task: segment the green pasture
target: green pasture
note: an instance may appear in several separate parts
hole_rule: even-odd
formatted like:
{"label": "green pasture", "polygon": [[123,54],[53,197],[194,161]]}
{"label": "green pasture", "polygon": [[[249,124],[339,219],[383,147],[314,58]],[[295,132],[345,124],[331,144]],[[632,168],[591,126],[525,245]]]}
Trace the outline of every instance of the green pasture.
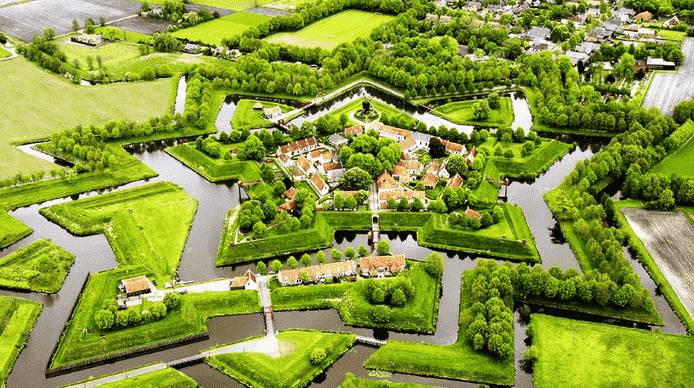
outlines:
{"label": "green pasture", "polygon": [[656,29],[656,36],[664,39],[667,41],[682,44],[686,36],[686,32],[680,31],[669,30],[661,29]]}
{"label": "green pasture", "polygon": [[[368,299],[366,291],[362,281],[331,284],[290,286],[277,288],[271,294],[273,309],[278,310],[299,310],[329,308],[337,309],[344,323],[351,326],[383,328],[430,333],[435,332],[437,316],[440,285],[440,280],[427,273],[422,263],[408,260],[407,267],[409,276],[415,286],[415,293],[404,306],[392,308],[392,315],[390,321],[386,323],[378,323],[373,321],[373,311],[376,305],[372,305]],[[376,281],[382,284],[387,288],[396,281],[394,277]]]}
{"label": "green pasture", "polygon": [[256,161],[244,161],[237,159],[233,159],[229,161],[221,159],[215,159],[198,150],[194,145],[183,144],[166,149],[166,152],[205,178],[212,182],[237,179],[244,182],[250,182],[260,180],[260,170]]}
{"label": "green pasture", "polygon": [[11,53],[4,48],[2,47],[0,47],[0,58],[3,58],[11,56]]}
{"label": "green pasture", "polygon": [[11,297],[1,296],[0,301],[0,339],[0,388],[6,387],[7,378],[10,373],[19,354],[26,344],[26,341],[38,318],[43,308],[42,304],[37,302]]}
{"label": "green pasture", "polygon": [[[198,386],[194,380],[174,368],[170,367],[128,378],[99,385],[100,388],[129,388],[133,387],[144,388],[157,388],[161,387],[182,388],[193,388]],[[77,383],[78,384],[87,384],[94,379],[90,379]],[[108,376],[100,376],[95,379],[100,379]],[[67,388],[76,384],[72,384],[71,385],[60,388]],[[118,371],[116,374],[122,373]]]}
{"label": "green pasture", "polygon": [[484,120],[479,120],[474,117],[473,112],[473,105],[482,100],[468,100],[448,103],[432,110],[433,113],[457,124],[466,125],[481,125],[504,126],[511,126],[514,119],[514,115],[510,97],[500,97],[500,107],[496,109],[491,110],[488,118]]}
{"label": "green pasture", "polygon": [[4,213],[0,213],[0,248],[4,248],[29,235],[34,231],[32,229],[8,214],[3,212]]}
{"label": "green pasture", "polygon": [[0,81],[3,85],[0,95],[0,101],[3,101],[3,113],[0,117],[0,126],[3,130],[4,141],[0,142],[0,178],[8,178],[18,173],[26,174],[53,169],[57,166],[49,162],[31,156],[12,147],[15,143],[45,138],[55,131],[73,127],[79,124],[86,125],[102,125],[110,120],[136,121],[140,122],[165,113],[170,87],[169,79],[151,82],[123,83],[99,86],[74,86],[67,80],[40,69],[35,65],[22,58],[0,62]]}
{"label": "green pasture", "polygon": [[279,106],[284,114],[295,109],[286,105],[274,103],[244,99],[241,99],[238,103],[233,117],[231,123],[233,129],[241,131],[245,129],[264,128],[272,127],[273,123],[263,118],[263,109],[256,110],[252,108],[257,102],[261,102],[265,108],[270,108],[275,106]]}
{"label": "green pasture", "polygon": [[346,43],[351,42],[360,37],[364,38],[368,37],[371,31],[375,28],[393,19],[393,16],[381,15],[363,11],[351,10],[347,10],[315,22],[298,31],[289,33],[280,33],[274,34],[264,39],[265,40],[272,43],[283,43],[305,47],[319,47],[331,50],[341,43]]}
{"label": "green pasture", "polygon": [[[255,7],[260,7],[261,5],[257,2],[245,0],[189,0],[189,3],[202,5],[233,10],[240,11]],[[142,2],[147,0],[131,0]]]}
{"label": "green pasture", "polygon": [[[206,358],[207,362],[216,369],[232,377],[246,386],[257,388],[269,388],[302,387],[308,385],[314,377],[320,374],[339,358],[343,354],[349,350],[355,341],[355,334],[349,334],[312,331],[296,331],[282,331],[277,335],[280,351],[280,357],[274,358],[266,354],[254,353],[233,353],[218,355]],[[324,349],[326,356],[321,363],[314,365],[310,360],[310,354],[315,349]]]}
{"label": "green pasture", "polygon": [[[121,32],[115,38],[120,41],[124,41],[132,43],[146,43],[153,44],[153,39],[151,35],[144,34],[131,31],[125,29],[125,39],[123,39],[123,29],[119,29]],[[95,34],[101,34],[106,27],[101,27],[99,26],[95,28]]]}
{"label": "green pasture", "polygon": [[356,378],[350,373],[346,373],[345,381],[341,384],[339,388],[382,388],[385,386],[391,388],[435,388],[437,387],[427,386],[411,383],[389,383],[385,385],[384,380],[376,380]]}
{"label": "green pasture", "polygon": [[101,57],[103,66],[110,68],[114,65],[129,59],[138,58],[140,55],[137,45],[124,42],[116,42],[110,43],[94,48],[83,45],[71,43],[68,38],[59,45],[61,50],[67,55],[68,62],[72,63],[75,58],[80,62],[80,69],[87,71],[89,70],[87,63],[87,57],[91,56],[93,60],[94,70],[98,69],[98,64],[96,60],[97,56]]}
{"label": "green pasture", "polygon": [[668,174],[674,173],[689,177],[694,177],[694,142],[691,137],[683,146],[654,166],[650,172]]}
{"label": "green pasture", "polygon": [[[179,186],[169,182],[160,182],[152,184],[57,205],[41,209],[41,214],[77,235],[105,234],[120,265],[145,265],[157,274],[158,281],[162,284],[169,279],[166,275],[177,269],[197,207],[197,201],[184,192]],[[161,221],[165,220],[166,228],[161,227]]]}
{"label": "green pasture", "polygon": [[46,239],[40,239],[28,246],[22,248],[15,252],[0,259],[0,286],[28,290],[36,292],[54,293],[60,290],[70,268],[74,262],[75,256],[51,241]]}
{"label": "green pasture", "polygon": [[[269,16],[260,15],[252,13],[239,12],[187,28],[174,32],[173,36],[180,39],[186,39],[192,41],[198,41],[217,46],[221,46],[222,38],[229,37],[242,34],[245,31],[271,19]],[[232,3],[232,1],[216,0],[199,0],[203,3],[208,2],[217,2]],[[225,9],[231,7],[221,7]],[[199,1],[193,1],[195,4]]]}
{"label": "green pasture", "polygon": [[534,385],[539,388],[550,387],[688,387],[694,385],[694,360],[689,356],[694,350],[694,338],[667,334],[604,324],[587,322],[536,314],[531,317],[532,345],[537,349],[539,357],[534,366]]}
{"label": "green pasture", "polygon": [[522,157],[520,151],[523,145],[522,143],[511,143],[505,144],[501,142],[497,142],[490,148],[491,153],[496,145],[500,143],[502,150],[512,149],[515,155],[512,159],[508,159],[502,156],[490,156],[501,177],[514,177],[529,178],[534,177],[548,169],[557,160],[567,153],[574,146],[555,140],[548,141],[544,141],[529,155]]}

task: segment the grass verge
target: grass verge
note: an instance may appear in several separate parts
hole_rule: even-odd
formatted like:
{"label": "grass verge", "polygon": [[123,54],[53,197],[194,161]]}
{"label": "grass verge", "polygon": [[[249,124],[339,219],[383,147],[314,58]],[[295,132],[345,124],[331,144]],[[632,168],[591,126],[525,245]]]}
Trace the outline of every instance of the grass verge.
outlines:
{"label": "grass verge", "polygon": [[0,387],[5,387],[8,377],[20,352],[26,344],[26,341],[38,318],[43,308],[42,304],[37,302],[11,297],[0,297],[0,330],[2,334],[0,337]]}
{"label": "grass verge", "polygon": [[167,147],[166,152],[211,182],[215,182],[227,180],[240,180],[244,182],[256,181],[260,179],[260,170],[257,163],[253,161],[243,161],[236,159],[229,161],[221,159],[213,159],[197,149],[192,145],[186,144],[181,144],[177,146],[168,148]]}
{"label": "grass verge", "polygon": [[[98,385],[102,388],[128,388],[132,387],[145,388],[156,388],[160,387],[181,388],[193,388],[198,386],[194,380],[184,374],[173,368],[165,368],[116,381]],[[143,367],[139,367],[135,369],[97,377],[96,380],[123,373],[137,370]],[[79,384],[88,384],[96,379],[90,379],[74,384],[67,385],[60,388],[67,388],[75,386]]]}
{"label": "grass verge", "polygon": [[24,247],[0,260],[0,286],[4,287],[28,290],[36,292],[54,293],[60,290],[69,271],[75,260],[75,256],[51,241],[46,239],[40,239],[28,246]]}

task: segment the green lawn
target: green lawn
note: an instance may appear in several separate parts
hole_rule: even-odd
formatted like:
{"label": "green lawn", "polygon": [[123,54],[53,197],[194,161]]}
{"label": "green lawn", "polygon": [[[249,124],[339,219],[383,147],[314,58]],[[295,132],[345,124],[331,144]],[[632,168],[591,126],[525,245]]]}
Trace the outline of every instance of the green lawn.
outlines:
{"label": "green lawn", "polygon": [[[256,7],[260,7],[259,2],[257,3],[252,1],[244,0],[190,0],[189,2],[193,4],[205,5],[210,7],[214,7],[234,10],[238,11],[242,11],[251,8]],[[147,0],[132,0],[143,2]]]}
{"label": "green lawn", "polygon": [[274,43],[283,43],[305,47],[319,47],[331,50],[341,43],[351,42],[360,37],[367,38],[373,29],[395,18],[393,16],[381,15],[368,12],[353,10],[347,10],[317,21],[298,31],[289,33],[280,33],[274,34],[264,39],[265,40]]}
{"label": "green lawn", "polygon": [[24,247],[0,260],[0,286],[28,290],[36,292],[54,293],[60,290],[70,268],[74,262],[75,256],[51,241],[46,239],[41,239],[28,246]]}
{"label": "green lawn", "polygon": [[[512,149],[515,155],[513,159],[507,159],[503,157],[492,156],[491,159],[502,178],[511,177],[532,178],[545,171],[558,159],[568,152],[574,146],[555,140],[544,141],[530,154],[524,157],[521,156],[520,151],[522,147],[522,143],[515,143],[505,144],[500,142],[502,150]],[[489,149],[492,153],[494,148]]]}
{"label": "green lawn", "polygon": [[470,100],[454,102],[449,103],[436,108],[431,112],[452,122],[463,125],[482,125],[505,126],[511,126],[514,119],[514,115],[510,97],[500,97],[500,107],[496,109],[492,109],[488,118],[484,120],[479,120],[474,117],[472,106],[480,100]]}
{"label": "green lawn", "polygon": [[676,42],[682,44],[686,36],[686,32],[669,30],[661,29],[656,29],[656,36],[664,39],[670,42]]}
{"label": "green lawn", "polygon": [[[415,293],[403,307],[392,308],[392,317],[388,323],[377,323],[373,321],[373,313],[374,307],[367,298],[367,294],[362,281],[332,284],[291,286],[277,288],[271,292],[272,303],[275,310],[298,310],[328,308],[333,308],[337,309],[344,323],[351,326],[383,328],[430,333],[435,332],[440,288],[440,279],[433,278],[424,268],[421,262],[407,261],[409,277],[415,286]],[[396,281],[396,277],[382,280],[376,280],[387,288]]]}
{"label": "green lawn", "polygon": [[431,386],[427,386],[411,383],[390,383],[386,385],[382,380],[375,380],[363,379],[355,378],[353,374],[349,373],[346,373],[345,381],[341,384],[339,388],[385,388],[383,387],[392,388],[436,388]]}
{"label": "green lawn", "polygon": [[690,356],[694,350],[694,338],[653,332],[604,324],[592,323],[536,314],[531,315],[532,342],[539,352],[539,358],[534,367],[534,385],[539,388],[550,387],[690,387],[694,385],[694,359]]}
{"label": "green lawn", "polygon": [[13,217],[6,213],[0,213],[0,248],[4,248],[29,235],[33,232],[33,229],[25,225]]}
{"label": "green lawn", "polygon": [[691,137],[683,146],[654,166],[650,172],[657,173],[662,173],[667,175],[673,173],[689,177],[694,177],[694,142]]}
{"label": "green lawn", "polygon": [[98,69],[98,64],[96,60],[97,56],[101,57],[103,66],[110,68],[117,64],[126,60],[139,57],[138,45],[124,42],[114,42],[103,45],[97,48],[93,48],[68,42],[67,39],[59,45],[61,50],[68,56],[68,62],[72,63],[75,58],[80,62],[80,69],[88,71],[87,57],[90,56],[92,57],[94,69]]}
{"label": "green lawn", "polygon": [[[267,120],[262,117],[263,113],[263,109],[257,110],[253,109],[254,104],[259,101],[245,99],[241,99],[237,105],[234,115],[231,122],[232,128],[235,130],[243,131],[244,129],[263,128],[273,127],[273,123]],[[266,109],[279,105],[283,113],[286,113],[295,109],[282,104],[265,102],[260,101]]]}
{"label": "green lawn", "polygon": [[[135,32],[126,30],[125,39],[126,42],[137,43],[141,43],[146,42],[152,44],[154,39],[149,35]],[[97,26],[95,29],[95,34],[101,34],[106,27]],[[119,29],[121,32],[116,37],[117,40],[122,41],[123,39],[123,30]]]}
{"label": "green lawn", "polygon": [[[66,326],[51,361],[51,367],[56,367],[114,353],[206,331],[208,318],[214,316],[255,313],[261,311],[257,291],[248,290],[221,292],[191,293],[181,296],[181,308],[169,312],[163,319],[150,323],[132,327],[99,330],[94,321],[94,313],[101,308],[103,302],[108,299],[114,299],[118,291],[117,286],[122,279],[143,275],[153,277],[157,275],[144,266],[130,266],[106,271],[91,275]],[[129,308],[140,310],[147,309],[146,304]],[[89,333],[83,332],[83,328],[89,328]],[[106,340],[100,339],[101,334],[105,336]]]}
{"label": "green lawn", "polygon": [[4,48],[2,47],[0,47],[0,58],[3,58],[11,56],[11,53]]}
{"label": "green lawn", "polygon": [[238,159],[233,159],[229,161],[221,159],[215,159],[197,150],[193,144],[183,144],[166,149],[166,152],[208,180],[214,182],[237,179],[243,182],[250,182],[260,180],[260,170],[256,161],[242,161]]}
{"label": "green lawn", "polygon": [[161,80],[152,82],[126,83],[98,86],[76,86],[61,77],[51,74],[22,58],[0,62],[0,82],[3,86],[0,95],[3,107],[3,113],[0,117],[0,127],[3,131],[4,139],[0,144],[0,178],[7,178],[18,173],[25,174],[57,168],[54,164],[34,157],[13,148],[12,143],[47,137],[55,131],[73,127],[78,124],[87,125],[102,125],[109,120],[140,121],[165,114],[169,94],[170,84],[169,80]]}
{"label": "green lawn", "polygon": [[[210,21],[188,28],[183,29],[175,32],[173,36],[180,39],[186,39],[194,41],[201,41],[205,43],[217,46],[221,45],[222,38],[241,34],[247,30],[271,19],[270,17],[253,13],[239,12]],[[198,0],[204,3],[209,2],[219,2],[232,3],[232,1],[216,0]],[[228,6],[221,8],[231,8]],[[193,1],[195,4],[199,1]]]}
{"label": "green lawn", "polygon": [[[277,336],[280,346],[281,357],[273,358],[265,354],[251,353],[232,353],[209,357],[205,360],[215,368],[237,380],[247,386],[257,388],[271,388],[302,387],[308,385],[314,377],[320,374],[326,369],[351,347],[355,340],[355,334],[347,334],[311,331],[297,331],[281,331]],[[326,358],[318,365],[312,364],[309,357],[312,351],[319,348],[325,350]]]}
{"label": "green lawn", "polygon": [[[158,274],[158,281],[162,284],[169,279],[166,275],[178,266],[197,207],[197,201],[184,192],[179,186],[169,182],[160,182],[135,188],[79,200],[41,209],[41,214],[77,235],[105,234],[115,254],[117,260],[122,266],[143,264]],[[161,220],[165,220],[166,228],[161,227]]]}
{"label": "green lawn", "polygon": [[2,296],[0,300],[0,336],[0,387],[4,388],[8,377],[20,352],[26,344],[26,340],[34,326],[42,310],[42,304],[37,302],[16,298]]}
{"label": "green lawn", "polygon": [[[161,387],[182,388],[193,388],[198,386],[194,380],[175,369],[170,367],[124,379],[100,385],[101,388],[129,388],[133,387],[144,388],[157,388]],[[92,379],[77,383],[78,384],[89,383]],[[77,384],[71,384],[60,388],[66,388]],[[95,379],[100,379],[107,376],[100,376]],[[118,371],[116,374],[122,373]]]}
{"label": "green lawn", "polygon": [[[514,359],[503,360],[475,351],[465,338],[465,326],[459,330],[458,340],[454,345],[444,346],[390,340],[363,363],[366,368],[411,374],[502,385],[513,385],[515,377]],[[471,306],[471,293],[473,277],[473,271],[465,271],[462,276],[459,324],[463,325],[463,317]]]}

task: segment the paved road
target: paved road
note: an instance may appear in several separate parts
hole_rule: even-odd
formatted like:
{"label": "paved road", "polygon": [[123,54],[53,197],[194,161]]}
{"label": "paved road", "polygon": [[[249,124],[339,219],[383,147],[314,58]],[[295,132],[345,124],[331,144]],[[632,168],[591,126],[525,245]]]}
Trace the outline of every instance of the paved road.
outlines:
{"label": "paved road", "polygon": [[153,365],[147,366],[142,368],[121,373],[115,375],[109,376],[86,382],[81,384],[73,385],[67,388],[83,388],[94,387],[117,381],[159,370],[167,368],[164,363],[159,363]]}
{"label": "paved road", "polygon": [[654,77],[649,89],[644,99],[643,104],[643,108],[649,108],[653,106],[660,108],[664,115],[672,116],[674,107],[678,102],[691,99],[694,95],[694,62],[694,38],[688,37],[685,39],[682,51],[684,55],[684,59],[680,66],[677,74],[669,74],[657,73]]}

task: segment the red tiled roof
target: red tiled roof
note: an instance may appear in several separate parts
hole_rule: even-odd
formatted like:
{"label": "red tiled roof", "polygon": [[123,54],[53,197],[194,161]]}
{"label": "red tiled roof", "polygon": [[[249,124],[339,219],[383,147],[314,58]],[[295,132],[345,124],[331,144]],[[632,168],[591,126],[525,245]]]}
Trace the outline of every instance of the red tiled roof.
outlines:
{"label": "red tiled roof", "polygon": [[483,216],[479,213],[473,210],[468,207],[465,212],[465,213],[469,219],[473,219],[471,218],[475,217],[479,219]]}
{"label": "red tiled roof", "polygon": [[635,16],[635,19],[649,20],[652,18],[652,14],[650,12],[646,11],[641,13],[640,13]]}
{"label": "red tiled roof", "polygon": [[311,179],[314,184],[318,189],[319,191],[323,191],[323,190],[325,187],[325,181],[316,173],[315,172],[311,178]]}
{"label": "red tiled roof", "polygon": [[462,185],[463,181],[462,177],[458,174],[455,175],[455,176],[448,181],[448,186],[452,188],[454,190],[458,188]]}
{"label": "red tiled roof", "polygon": [[397,165],[393,166],[393,171],[392,175],[395,176],[400,176],[400,177],[409,175],[409,171],[405,168],[401,166]]}
{"label": "red tiled roof", "polygon": [[414,146],[416,143],[415,139],[411,136],[408,136],[403,140],[398,143],[400,147],[401,150],[404,151]]}
{"label": "red tiled roof", "polygon": [[325,161],[332,160],[333,156],[334,156],[333,152],[327,152],[322,154],[322,159]]}
{"label": "red tiled roof", "polygon": [[396,183],[393,177],[386,171],[384,171],[377,179],[377,185],[379,190],[386,189],[391,189],[396,187]]}
{"label": "red tiled roof", "polygon": [[244,287],[249,280],[256,281],[256,276],[249,269],[243,276],[234,278],[230,286],[231,288],[235,288]]}
{"label": "red tiled roof", "polygon": [[308,172],[311,166],[311,164],[303,155],[298,158],[297,163],[303,172],[306,173]]}
{"label": "red tiled roof", "polygon": [[323,166],[324,171],[329,171],[342,168],[342,165],[339,163],[324,163]]}
{"label": "red tiled roof", "polygon": [[285,197],[289,199],[293,199],[299,189],[295,187],[290,187],[284,194]]}
{"label": "red tiled roof", "polygon": [[282,152],[279,156],[279,160],[280,159],[282,163],[287,163],[288,160],[289,162],[289,158],[283,153]]}
{"label": "red tiled roof", "polygon": [[409,201],[413,201],[415,197],[423,201],[425,198],[425,191],[407,191],[399,190],[397,191],[383,192],[379,193],[379,201],[387,201],[391,198],[398,200],[402,197],[405,197]]}
{"label": "red tiled roof", "polygon": [[283,270],[278,273],[278,279],[281,282],[296,282],[300,277],[302,271],[307,271],[309,277],[313,280],[320,276],[335,276],[339,274],[345,274],[351,272],[356,272],[356,263],[352,260],[347,260],[343,262],[334,262],[313,266],[293,269]]}
{"label": "red tiled roof", "polygon": [[437,176],[429,172],[420,180],[427,186],[435,186],[439,180]]}
{"label": "red tiled roof", "polygon": [[429,166],[427,169],[427,172],[430,173],[437,173],[441,163],[436,160],[434,160]]}
{"label": "red tiled roof", "polygon": [[131,293],[144,291],[150,289],[150,283],[147,277],[143,275],[136,277],[123,280],[121,281],[125,287],[126,293],[130,294]]}
{"label": "red tiled roof", "polygon": [[348,135],[356,136],[360,135],[363,131],[361,126],[353,126],[348,128],[347,128],[344,130],[345,136]]}
{"label": "red tiled roof", "polygon": [[385,256],[365,257],[361,258],[359,264],[360,270],[367,269],[372,276],[377,275],[377,269],[382,268],[387,268],[392,273],[396,273],[400,271],[400,267],[405,267],[405,259],[404,255],[396,255],[394,256]]}
{"label": "red tiled roof", "polygon": [[295,203],[293,200],[289,200],[282,204],[277,207],[277,211],[288,211],[294,208],[295,207]]}
{"label": "red tiled roof", "polygon": [[322,152],[320,149],[315,149],[317,150],[311,151],[310,156],[315,159],[315,158],[319,158],[321,156]]}
{"label": "red tiled roof", "polygon": [[406,130],[394,127],[381,124],[378,131],[380,132],[384,132],[393,134],[401,136],[406,138],[412,136],[411,131]]}
{"label": "red tiled roof", "polygon": [[306,139],[302,139],[297,142],[298,144],[299,149],[301,149],[306,148],[308,144],[307,143]]}
{"label": "red tiled roof", "polygon": [[306,143],[308,146],[312,146],[316,145],[316,141],[314,137],[311,137],[306,139]]}
{"label": "red tiled roof", "polygon": [[448,142],[447,146],[446,144],[446,149],[450,151],[463,153],[464,147],[464,146],[460,144],[452,142]]}

